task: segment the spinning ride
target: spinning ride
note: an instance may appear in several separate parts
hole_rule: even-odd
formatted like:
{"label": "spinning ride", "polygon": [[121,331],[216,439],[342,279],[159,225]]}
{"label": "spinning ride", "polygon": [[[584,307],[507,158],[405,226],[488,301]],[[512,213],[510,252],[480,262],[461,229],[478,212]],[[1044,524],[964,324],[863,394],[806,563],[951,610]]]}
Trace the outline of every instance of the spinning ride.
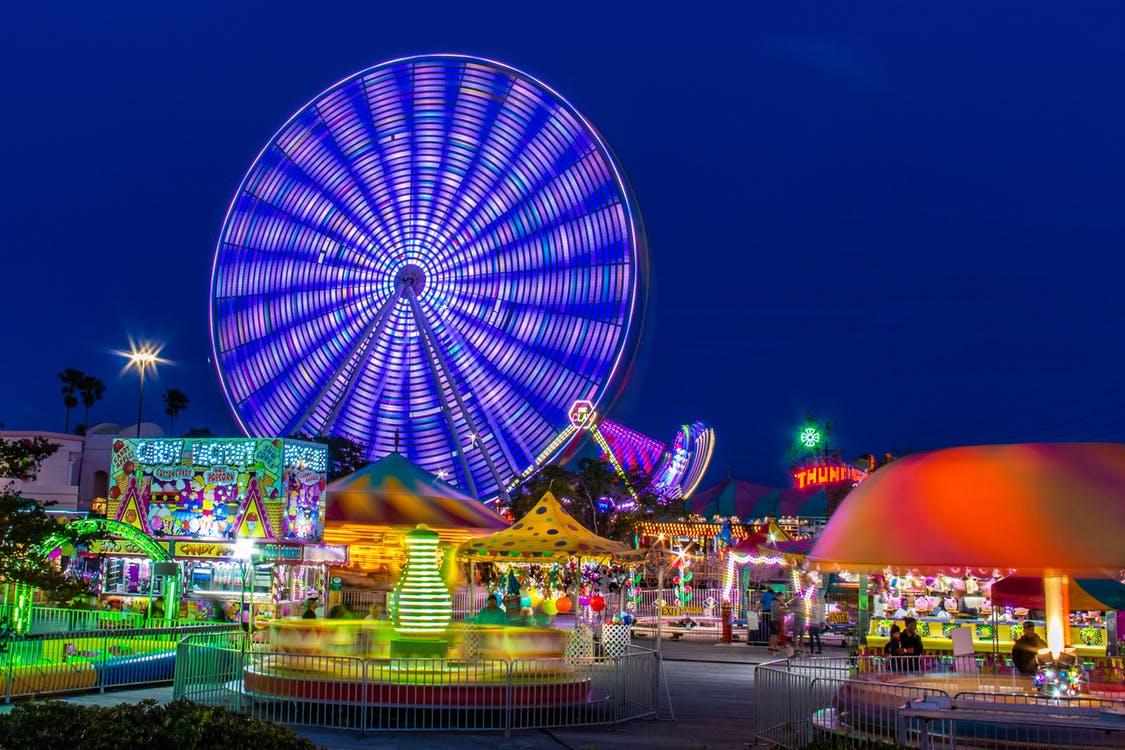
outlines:
{"label": "spinning ride", "polygon": [[349,77],[317,96],[286,122],[253,162],[229,208],[215,253],[211,289],[211,338],[222,386],[239,424],[250,435],[320,434],[345,437],[365,445],[372,460],[397,448],[412,461],[483,499],[502,495],[510,478],[528,469],[569,423],[567,411],[577,399],[597,405],[610,400],[635,347],[635,318],[643,301],[645,262],[641,223],[624,176],[604,140],[583,116],[555,91],[525,73],[488,59],[434,54],[389,61]]}

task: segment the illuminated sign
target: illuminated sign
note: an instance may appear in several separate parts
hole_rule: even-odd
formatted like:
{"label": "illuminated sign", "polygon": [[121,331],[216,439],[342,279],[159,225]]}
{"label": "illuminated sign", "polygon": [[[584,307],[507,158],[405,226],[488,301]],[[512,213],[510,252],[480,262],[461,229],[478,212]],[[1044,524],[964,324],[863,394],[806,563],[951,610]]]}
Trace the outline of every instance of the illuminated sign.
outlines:
{"label": "illuminated sign", "polygon": [[594,416],[594,407],[591,401],[585,400],[579,400],[574,402],[569,411],[568,415],[570,422],[574,427],[581,428],[588,425]]}
{"label": "illuminated sign", "polygon": [[88,549],[91,554],[100,554],[124,556],[135,556],[148,557],[147,553],[138,545],[132,542],[118,539],[101,539],[91,541],[88,546]]}
{"label": "illuminated sign", "polygon": [[160,439],[116,440],[113,448],[106,514],[157,538],[208,541],[231,541],[240,536],[263,540],[287,539],[314,543],[322,537],[326,476],[319,467],[326,465],[327,448],[323,445],[276,438],[202,438],[188,441]]}
{"label": "illuminated sign", "polygon": [[195,558],[227,558],[233,556],[234,544],[212,543],[185,543],[177,542],[174,546],[174,556],[180,558],[190,557]]}
{"label": "illuminated sign", "polygon": [[821,439],[821,435],[819,431],[812,427],[808,427],[801,432],[799,438],[803,446],[809,449],[815,448],[819,443]]}
{"label": "illuminated sign", "polygon": [[796,466],[791,471],[797,489],[830,485],[844,483],[856,484],[863,481],[867,476],[867,472],[843,463],[822,460]]}

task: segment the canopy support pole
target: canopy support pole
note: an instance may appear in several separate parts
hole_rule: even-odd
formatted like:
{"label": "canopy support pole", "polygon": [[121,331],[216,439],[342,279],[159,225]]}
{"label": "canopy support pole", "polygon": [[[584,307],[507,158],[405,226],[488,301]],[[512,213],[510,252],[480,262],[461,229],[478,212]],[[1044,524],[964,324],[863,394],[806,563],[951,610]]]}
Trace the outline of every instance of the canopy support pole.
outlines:
{"label": "canopy support pole", "polygon": [[1057,659],[1062,650],[1070,645],[1069,607],[1069,579],[1065,573],[1055,570],[1047,570],[1043,580],[1045,600],[1046,631],[1046,639],[1053,657]]}

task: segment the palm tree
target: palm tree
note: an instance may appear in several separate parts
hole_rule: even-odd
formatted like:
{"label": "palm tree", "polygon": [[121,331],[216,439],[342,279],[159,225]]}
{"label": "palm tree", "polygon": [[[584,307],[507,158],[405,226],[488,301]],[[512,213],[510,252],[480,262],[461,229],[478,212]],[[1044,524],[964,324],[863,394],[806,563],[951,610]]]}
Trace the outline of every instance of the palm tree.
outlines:
{"label": "palm tree", "polygon": [[180,412],[186,409],[189,403],[188,397],[183,393],[176,389],[169,389],[162,397],[165,408],[165,412],[170,418],[170,427],[169,434],[174,436],[174,420]]}
{"label": "palm tree", "polygon": [[69,432],[69,420],[70,410],[78,405],[78,400],[76,396],[77,389],[80,388],[83,380],[86,376],[82,371],[72,368],[67,368],[62,372],[57,375],[63,384],[60,390],[64,397],[64,405],[66,408],[66,419],[64,432]]}
{"label": "palm tree", "polygon": [[95,376],[83,376],[78,385],[79,394],[85,407],[84,418],[84,425],[88,431],[89,426],[89,422],[88,418],[89,408],[103,398],[106,388],[105,383]]}

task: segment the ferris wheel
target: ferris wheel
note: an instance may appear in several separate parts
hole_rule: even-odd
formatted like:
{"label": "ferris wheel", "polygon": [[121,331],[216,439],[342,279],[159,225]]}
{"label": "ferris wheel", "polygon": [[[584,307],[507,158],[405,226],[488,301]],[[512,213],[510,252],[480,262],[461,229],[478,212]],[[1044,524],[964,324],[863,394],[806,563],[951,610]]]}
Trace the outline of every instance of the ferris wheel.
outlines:
{"label": "ferris wheel", "polygon": [[646,267],[640,219],[625,178],[603,138],[572,105],[536,78],[495,61],[456,55],[433,55],[392,60],[348,77],[317,96],[284,123],[251,165],[230,205],[216,249],[211,282],[211,332],[216,364],[226,397],[244,432],[254,436],[283,436],[299,433],[344,436],[366,446],[372,460],[393,450],[483,499],[501,495],[512,478],[527,470],[568,424],[568,409],[577,400],[611,400],[632,355],[643,301]]}

